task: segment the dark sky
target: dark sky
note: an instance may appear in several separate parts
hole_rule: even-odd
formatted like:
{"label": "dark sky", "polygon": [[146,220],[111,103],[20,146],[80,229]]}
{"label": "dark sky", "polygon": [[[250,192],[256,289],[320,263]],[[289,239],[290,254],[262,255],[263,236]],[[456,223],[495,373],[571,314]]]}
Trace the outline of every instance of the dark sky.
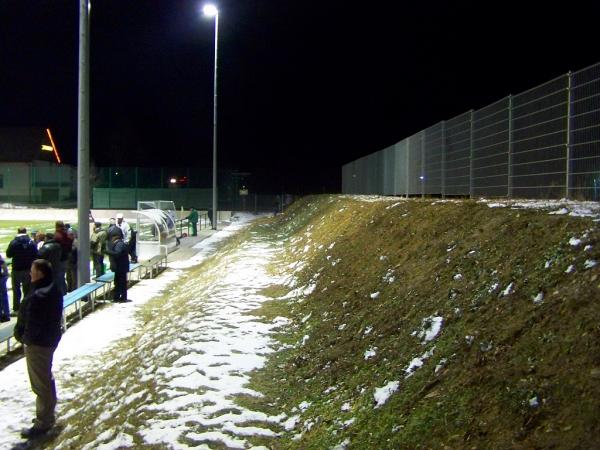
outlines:
{"label": "dark sky", "polygon": [[[219,166],[262,173],[276,188],[294,192],[339,191],[341,164],[378,150],[428,126],[473,108],[478,109],[510,93],[518,93],[570,70],[577,70],[600,60],[598,32],[599,5],[580,2],[503,2],[227,0],[220,0]],[[201,17],[199,0],[92,0],[91,89],[91,158],[97,166],[115,165],[211,167],[212,133],[213,20]],[[0,0],[0,126],[32,125],[51,126],[66,162],[76,163],[77,130],[78,0]]]}

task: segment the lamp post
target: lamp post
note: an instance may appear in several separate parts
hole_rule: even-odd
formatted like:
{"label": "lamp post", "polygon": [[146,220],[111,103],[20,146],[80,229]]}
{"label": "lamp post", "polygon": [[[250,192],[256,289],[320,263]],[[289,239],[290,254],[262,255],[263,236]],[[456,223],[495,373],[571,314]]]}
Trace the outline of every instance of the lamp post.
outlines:
{"label": "lamp post", "polygon": [[214,92],[213,115],[213,175],[212,198],[212,209],[213,211],[211,223],[213,231],[217,229],[218,206],[217,187],[217,94],[218,42],[218,26],[219,12],[215,5],[208,4],[203,7],[203,12],[205,16],[215,18],[214,58]]}
{"label": "lamp post", "polygon": [[79,236],[78,263],[78,287],[90,281],[90,248],[89,241],[90,237],[89,226],[90,209],[89,186],[89,45],[91,0],[79,0],[79,61],[78,84],[79,88],[78,95],[78,192],[77,196]]}

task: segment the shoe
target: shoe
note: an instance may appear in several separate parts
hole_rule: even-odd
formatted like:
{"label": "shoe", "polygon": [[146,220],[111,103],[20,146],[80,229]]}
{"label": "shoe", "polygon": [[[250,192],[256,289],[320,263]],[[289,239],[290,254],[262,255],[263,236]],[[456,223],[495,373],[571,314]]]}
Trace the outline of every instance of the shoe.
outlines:
{"label": "shoe", "polygon": [[46,434],[49,430],[50,429],[45,429],[34,426],[30,428],[27,428],[21,431],[21,437],[27,439],[31,439]]}
{"label": "shoe", "polygon": [[1,316],[0,318],[0,322],[10,322],[10,318],[6,316]]}

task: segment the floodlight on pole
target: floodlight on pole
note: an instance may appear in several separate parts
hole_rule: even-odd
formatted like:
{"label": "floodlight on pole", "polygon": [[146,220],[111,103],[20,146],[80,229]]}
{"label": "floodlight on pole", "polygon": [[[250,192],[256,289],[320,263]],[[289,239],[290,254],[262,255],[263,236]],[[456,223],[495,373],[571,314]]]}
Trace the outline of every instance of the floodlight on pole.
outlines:
{"label": "floodlight on pole", "polygon": [[215,5],[211,4],[205,4],[203,8],[203,14],[208,17],[214,17],[218,15],[218,10]]}
{"label": "floodlight on pole", "polygon": [[203,8],[204,15],[208,17],[214,17],[215,21],[214,55],[214,77],[213,128],[213,178],[212,195],[212,210],[211,225],[213,230],[217,230],[218,210],[217,175],[217,80],[218,58],[218,32],[219,12],[216,6],[212,4],[206,4]]}

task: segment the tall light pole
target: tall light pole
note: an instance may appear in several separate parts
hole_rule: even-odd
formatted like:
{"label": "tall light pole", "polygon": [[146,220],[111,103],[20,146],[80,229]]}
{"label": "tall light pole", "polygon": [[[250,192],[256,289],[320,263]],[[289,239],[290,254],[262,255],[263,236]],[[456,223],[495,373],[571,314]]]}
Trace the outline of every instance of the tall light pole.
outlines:
{"label": "tall light pole", "polygon": [[203,12],[205,16],[215,18],[214,58],[214,92],[213,115],[213,175],[212,198],[212,209],[213,211],[211,224],[213,230],[217,230],[218,204],[217,181],[217,90],[218,46],[218,26],[219,12],[215,5],[208,4],[203,7]]}
{"label": "tall light pole", "polygon": [[89,230],[90,199],[89,192],[89,30],[90,24],[89,19],[91,4],[91,0],[79,0],[79,73],[78,112],[78,191],[77,195],[79,236],[78,263],[78,285],[80,286],[90,281],[90,272],[89,263],[90,259]]}

